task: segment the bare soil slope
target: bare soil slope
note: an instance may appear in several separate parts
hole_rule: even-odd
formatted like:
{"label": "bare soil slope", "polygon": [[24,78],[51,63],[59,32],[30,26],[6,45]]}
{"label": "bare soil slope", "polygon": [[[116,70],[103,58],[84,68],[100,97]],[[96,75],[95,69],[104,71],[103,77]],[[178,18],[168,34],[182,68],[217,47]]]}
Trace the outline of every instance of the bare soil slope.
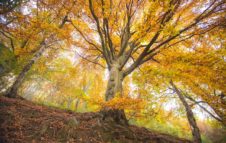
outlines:
{"label": "bare soil slope", "polygon": [[73,143],[190,143],[190,141],[182,139],[177,138],[169,135],[152,132],[144,128],[134,126],[130,125],[129,127],[120,125],[113,123],[107,122],[103,123],[101,120],[101,115],[97,113],[75,113],[68,111],[52,108],[44,106],[38,105],[29,101],[18,99],[11,99],[0,96],[0,143],[47,143],[45,142],[52,143],[58,142]]}

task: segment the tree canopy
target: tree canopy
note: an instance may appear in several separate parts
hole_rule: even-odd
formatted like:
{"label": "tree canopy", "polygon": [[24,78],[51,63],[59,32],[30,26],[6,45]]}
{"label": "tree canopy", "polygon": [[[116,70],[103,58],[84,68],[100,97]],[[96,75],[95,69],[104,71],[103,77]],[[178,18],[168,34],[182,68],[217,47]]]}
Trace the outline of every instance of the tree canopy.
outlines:
{"label": "tree canopy", "polygon": [[171,91],[180,100],[175,100],[187,112],[188,122],[191,115],[194,120],[196,114],[191,113],[193,106],[198,107],[215,119],[225,125],[226,121],[226,69],[225,55],[226,43],[226,2],[222,0],[125,0],[32,0],[27,1],[19,0],[17,1],[4,1],[0,3],[0,57],[0,82],[4,84],[4,91],[8,97],[15,97],[19,94],[29,99],[31,94],[34,100],[48,99],[48,104],[60,105],[77,110],[100,110],[106,120],[112,117],[114,121],[127,124],[127,118],[150,116],[157,116],[157,111],[164,115],[171,115],[171,111],[167,111],[162,106],[175,101],[169,96]]}

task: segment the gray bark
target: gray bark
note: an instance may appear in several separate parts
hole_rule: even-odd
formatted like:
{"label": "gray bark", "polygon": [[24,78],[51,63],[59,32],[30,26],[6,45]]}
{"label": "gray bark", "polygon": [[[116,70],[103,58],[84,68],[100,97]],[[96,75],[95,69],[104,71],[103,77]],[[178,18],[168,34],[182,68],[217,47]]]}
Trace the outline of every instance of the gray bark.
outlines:
{"label": "gray bark", "polygon": [[[109,72],[109,78],[107,88],[105,95],[105,100],[108,101],[109,101],[114,98],[116,94],[120,94],[118,95],[122,96],[122,90],[123,74],[121,70],[120,71],[120,66],[119,62],[114,62],[111,67],[110,71]],[[126,116],[124,112],[124,110],[114,109],[110,109],[106,108],[101,111],[101,112],[103,116],[103,120],[109,121],[113,121],[120,124],[127,125],[128,125],[128,120],[127,122]]]}
{"label": "gray bark", "polygon": [[[206,112],[212,117],[218,121],[222,123],[223,123],[223,121],[220,117],[216,116],[204,107],[197,101],[194,99],[188,96],[185,96],[186,98],[195,103],[193,104],[196,105],[197,105]],[[206,104],[207,104],[207,103],[206,102]]]}
{"label": "gray bark", "polygon": [[184,106],[186,110],[186,113],[188,121],[190,125],[192,131],[193,139],[194,143],[200,143],[202,142],[201,139],[200,131],[198,127],[194,116],[192,111],[190,107],[186,101],[184,96],[183,96],[181,92],[172,81],[170,83],[174,90],[178,96],[180,100]]}
{"label": "gray bark", "polygon": [[17,77],[11,88],[9,90],[7,94],[6,95],[7,97],[14,98],[18,95],[17,94],[18,89],[22,83],[25,77],[25,76],[28,72],[34,63],[39,59],[46,49],[44,40],[43,42],[41,42],[39,50],[38,50],[34,56],[24,67],[20,73]]}
{"label": "gray bark", "polygon": [[[35,54],[33,58],[26,64],[16,79],[12,86],[6,94],[5,96],[12,98],[15,98],[17,95],[18,88],[19,88],[23,81],[26,75],[31,68],[34,63],[36,63],[37,60],[41,57],[44,52],[48,47],[46,47],[45,40],[46,39],[43,39],[38,48],[38,50]],[[63,19],[60,25],[59,26],[60,29],[63,28],[64,25],[67,21],[68,16],[66,14]],[[52,35],[48,37],[50,38],[54,37],[54,34],[52,34]]]}
{"label": "gray bark", "polygon": [[122,89],[123,73],[119,70],[120,66],[119,63],[115,62],[112,65],[112,66],[109,72],[109,78],[107,88],[105,95],[105,100],[108,101],[114,98],[115,95],[118,94],[122,95]]}

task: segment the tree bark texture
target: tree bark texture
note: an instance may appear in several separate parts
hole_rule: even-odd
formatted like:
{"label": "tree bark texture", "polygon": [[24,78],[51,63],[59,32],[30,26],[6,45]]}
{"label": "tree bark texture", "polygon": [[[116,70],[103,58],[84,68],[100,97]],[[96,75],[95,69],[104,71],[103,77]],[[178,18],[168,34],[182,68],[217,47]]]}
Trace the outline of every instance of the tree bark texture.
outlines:
{"label": "tree bark texture", "polygon": [[[38,52],[37,50],[33,58],[25,65],[20,73],[17,77],[11,88],[9,89],[5,96],[12,98],[15,98],[17,95],[18,88],[19,88],[23,81],[26,75],[31,68],[34,63],[36,63],[36,62],[42,55],[46,50],[48,47],[46,46],[45,39],[43,39],[39,45],[38,48]],[[59,26],[60,29],[63,28],[64,24],[67,22],[68,18],[68,17],[69,16],[65,15],[60,25]],[[54,35],[53,33],[51,36],[49,36],[50,39],[55,36]]]}
{"label": "tree bark texture", "polygon": [[40,44],[40,49],[38,50],[34,56],[24,67],[20,73],[17,77],[15,81],[9,90],[7,94],[6,92],[6,96],[11,98],[15,98],[17,95],[17,93],[18,89],[22,83],[26,75],[34,63],[36,63],[36,62],[42,55],[46,49],[44,41]]}
{"label": "tree bark texture", "polygon": [[184,107],[185,107],[186,111],[187,118],[190,125],[192,131],[193,139],[194,143],[200,143],[202,142],[201,139],[200,131],[198,127],[192,111],[190,107],[186,101],[184,96],[183,96],[181,92],[172,81],[170,83],[174,90],[178,96]]}
{"label": "tree bark texture", "polygon": [[111,68],[109,72],[109,78],[107,88],[105,95],[105,100],[108,101],[114,98],[115,95],[117,94],[121,95],[122,93],[122,85],[123,77],[122,73],[119,69],[119,64],[115,63],[114,63]]}
{"label": "tree bark texture", "polygon": [[[122,96],[122,90],[123,74],[121,70],[120,72],[120,64],[116,62],[114,63],[113,63],[111,68],[109,72],[109,78],[107,88],[105,95],[105,99],[106,101],[110,101],[112,99],[117,95]],[[125,125],[128,125],[128,121],[127,121],[125,113],[123,109],[110,109],[106,108],[101,111],[101,112],[103,115],[103,120],[111,120],[116,122],[117,123]]]}

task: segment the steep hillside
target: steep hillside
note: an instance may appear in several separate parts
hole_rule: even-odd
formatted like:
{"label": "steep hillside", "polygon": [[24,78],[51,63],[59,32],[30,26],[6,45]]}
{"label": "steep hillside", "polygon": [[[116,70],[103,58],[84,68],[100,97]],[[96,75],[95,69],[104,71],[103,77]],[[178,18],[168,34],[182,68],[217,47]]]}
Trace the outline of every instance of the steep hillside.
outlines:
{"label": "steep hillside", "polygon": [[110,142],[117,143],[187,143],[191,142],[186,140],[177,138],[169,135],[152,132],[146,129],[130,125],[131,126],[127,127],[113,123],[101,123],[101,115],[97,113],[74,113],[70,111],[66,111],[48,107],[39,105],[25,100],[17,99],[11,99],[4,97],[0,97],[0,143],[24,143],[28,142],[37,143],[44,142],[52,143],[56,142],[79,143],[106,143],[104,142],[112,143]]}

